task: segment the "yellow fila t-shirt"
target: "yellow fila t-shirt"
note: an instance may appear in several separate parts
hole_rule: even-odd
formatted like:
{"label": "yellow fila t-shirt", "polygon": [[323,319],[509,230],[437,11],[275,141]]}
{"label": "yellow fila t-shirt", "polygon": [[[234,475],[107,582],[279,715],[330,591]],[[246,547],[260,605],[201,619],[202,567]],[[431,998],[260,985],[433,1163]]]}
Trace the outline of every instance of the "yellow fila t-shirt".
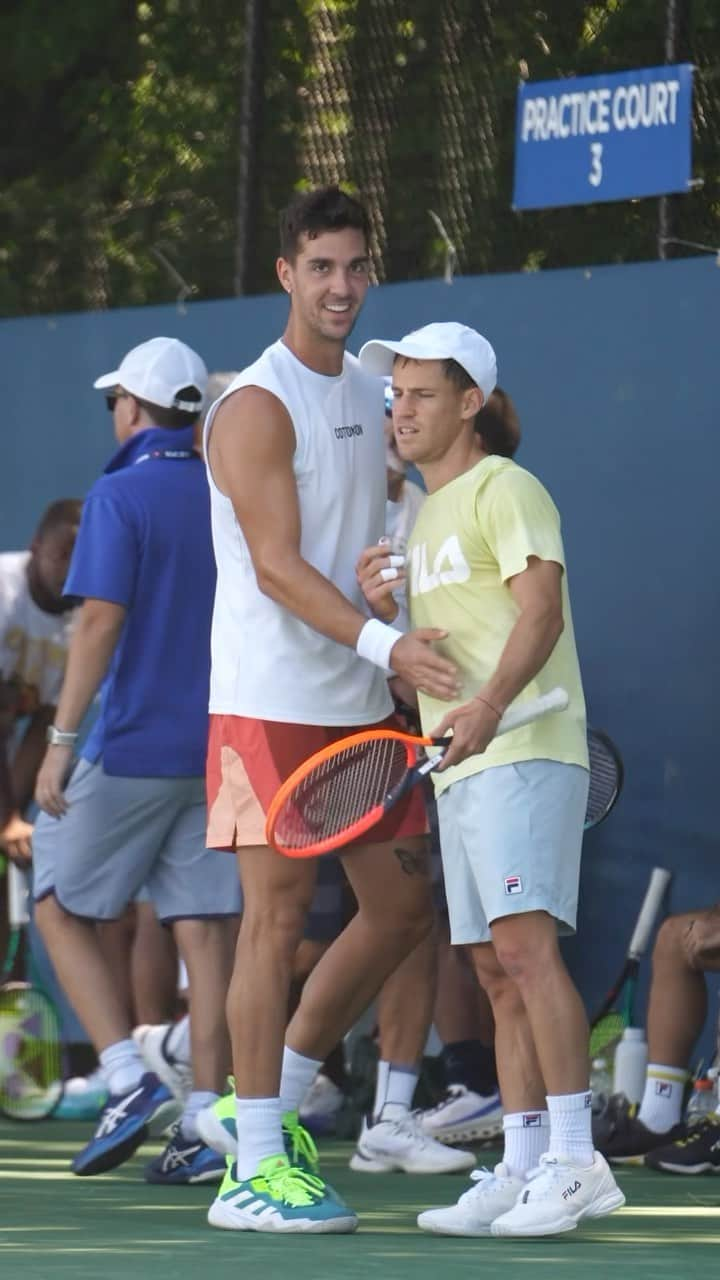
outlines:
{"label": "yellow fila t-shirt", "polygon": [[[408,593],[412,626],[446,628],[449,637],[434,647],[458,665],[463,683],[462,695],[452,704],[418,694],[423,731],[430,733],[453,705],[462,705],[477,693],[494,672],[519,612],[507,580],[526,569],[529,556],[557,562],[566,570],[558,510],[539,480],[509,459],[492,455],[426,498],[409,541],[407,556]],[[584,701],[565,574],[563,571],[562,594],[564,629],[546,664],[513,704],[517,706],[559,685],[570,695],[569,707],[495,739],[481,756],[474,756],[443,773],[432,775],[438,794],[457,779],[493,766],[539,758],[588,766]]]}

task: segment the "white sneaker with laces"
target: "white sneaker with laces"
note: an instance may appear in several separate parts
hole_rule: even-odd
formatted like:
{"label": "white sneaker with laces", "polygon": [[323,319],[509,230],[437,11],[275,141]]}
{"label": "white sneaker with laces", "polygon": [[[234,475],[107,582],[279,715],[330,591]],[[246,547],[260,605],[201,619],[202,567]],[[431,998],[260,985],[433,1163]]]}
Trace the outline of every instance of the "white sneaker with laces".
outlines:
{"label": "white sneaker with laces", "polygon": [[417,1113],[420,1124],[427,1134],[441,1141],[449,1144],[485,1140],[501,1136],[503,1131],[503,1109],[498,1092],[487,1096],[478,1094],[461,1084],[454,1084],[449,1086],[445,1094],[435,1106]]}
{"label": "white sneaker with laces", "polygon": [[592,1166],[586,1168],[544,1154],[540,1159],[539,1167],[531,1171],[526,1185],[511,1209],[500,1216],[492,1223],[492,1236],[540,1236],[563,1233],[574,1229],[583,1220],[607,1216],[625,1203],[625,1197],[617,1185],[608,1165],[603,1156],[596,1150]]}
{"label": "white sneaker with laces", "polygon": [[419,1214],[417,1224],[421,1229],[435,1234],[446,1235],[476,1237],[491,1235],[491,1226],[495,1219],[512,1208],[525,1186],[524,1179],[511,1174],[507,1166],[501,1163],[492,1171],[485,1168],[472,1172],[470,1176],[474,1185],[462,1194],[456,1204],[446,1207],[429,1209]]}
{"label": "white sneaker with laces", "polygon": [[302,1124],[315,1134],[327,1134],[334,1131],[337,1115],[343,1105],[344,1097],[342,1090],[322,1072],[318,1073],[301,1102],[299,1108],[299,1119]]}
{"label": "white sneaker with laces", "polygon": [[448,1147],[426,1134],[418,1123],[414,1113],[408,1113],[405,1117],[369,1122],[365,1119],[356,1149],[349,1166],[353,1171],[376,1173],[399,1171],[420,1174],[464,1173],[475,1165],[475,1157],[471,1152]]}
{"label": "white sneaker with laces", "polygon": [[180,1102],[185,1102],[192,1089],[192,1069],[190,1065],[170,1055],[166,1049],[166,1043],[173,1024],[146,1025],[142,1024],[134,1029],[132,1036],[139,1048],[148,1070],[154,1072]]}

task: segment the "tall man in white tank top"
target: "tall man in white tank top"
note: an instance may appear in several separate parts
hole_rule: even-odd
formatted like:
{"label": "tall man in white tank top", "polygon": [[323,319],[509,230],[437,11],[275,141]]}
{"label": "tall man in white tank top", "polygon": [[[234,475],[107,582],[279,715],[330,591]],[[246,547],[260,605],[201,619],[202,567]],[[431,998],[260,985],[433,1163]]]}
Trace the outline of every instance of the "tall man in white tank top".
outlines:
{"label": "tall man in white tank top", "polygon": [[457,669],[432,649],[445,632],[433,628],[404,635],[368,616],[354,571],[358,554],[385,531],[385,472],[382,381],[366,374],[344,348],[368,289],[368,224],[363,206],[333,186],[297,197],[283,214],[277,274],[291,301],[286,333],[237,378],[207,417],[205,437],[218,582],[212,632],[211,722],[208,761],[209,846],[237,851],[245,905],[228,1005],[237,1098],[225,1126],[237,1135],[237,1155],[208,1214],[211,1225],[238,1230],[343,1232],[355,1230],[357,1218],[318,1175],[316,1152],[297,1119],[298,1105],[326,1054],[372,1000],[386,978],[432,929],[430,883],[425,862],[425,814],[418,793],[373,830],[373,844],[351,849],[343,863],[358,902],[358,913],[315,968],[286,1032],[286,1012],[292,965],[316,879],[315,861],[284,859],[264,844],[264,814],[280,782],[311,753],[354,729],[393,721],[387,669],[443,700],[457,695]]}

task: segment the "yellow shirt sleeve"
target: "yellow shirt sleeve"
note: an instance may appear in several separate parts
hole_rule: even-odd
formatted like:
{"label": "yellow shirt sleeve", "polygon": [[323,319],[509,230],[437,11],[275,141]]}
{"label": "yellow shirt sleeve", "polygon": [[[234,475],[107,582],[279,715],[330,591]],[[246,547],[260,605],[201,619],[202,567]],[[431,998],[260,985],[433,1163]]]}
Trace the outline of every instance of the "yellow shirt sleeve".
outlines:
{"label": "yellow shirt sleeve", "polygon": [[488,546],[497,561],[502,582],[526,570],[529,556],[557,562],[565,570],[565,559],[558,511],[545,488],[533,475],[521,468],[517,467],[500,472],[493,476],[486,491],[476,499],[476,513]]}

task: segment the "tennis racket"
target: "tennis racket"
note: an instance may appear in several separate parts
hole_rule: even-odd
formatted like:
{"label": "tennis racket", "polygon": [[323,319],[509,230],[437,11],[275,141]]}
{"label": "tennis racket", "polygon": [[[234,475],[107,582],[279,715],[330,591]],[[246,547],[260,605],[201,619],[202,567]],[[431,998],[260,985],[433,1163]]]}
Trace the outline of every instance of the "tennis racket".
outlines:
{"label": "tennis racket", "polygon": [[588,797],[585,824],[586,831],[600,824],[608,815],[617,801],[621,792],[624,780],[624,767],[619,751],[608,735],[599,730],[588,727],[587,740],[590,772]]}
{"label": "tennis racket", "polygon": [[[437,767],[452,739],[416,736],[389,729],[373,729],[346,737],[314,754],[292,773],[279,789],[270,806],[266,822],[266,841],[278,851],[290,857],[310,857],[333,851],[367,832],[416,784]],[[569,702],[566,690],[557,687],[547,694],[509,709],[499,722],[496,734],[506,733],[549,713],[564,710]],[[439,748],[429,759],[423,748]]]}
{"label": "tennis racket", "polygon": [[11,1119],[25,1121],[47,1118],[55,1110],[63,1094],[59,1020],[54,1007],[42,991],[30,983],[12,980],[17,963],[24,929],[29,921],[27,906],[28,887],[25,874],[11,862],[7,863],[7,887],[9,940],[0,982],[0,1112]]}
{"label": "tennis racket", "polygon": [[663,896],[671,877],[671,871],[655,867],[652,872],[623,966],[618,976],[592,1021],[589,1050],[591,1059],[602,1056],[618,1042],[625,1028],[635,1024],[635,1000],[641,956],[645,953],[652,930],[659,913]]}

